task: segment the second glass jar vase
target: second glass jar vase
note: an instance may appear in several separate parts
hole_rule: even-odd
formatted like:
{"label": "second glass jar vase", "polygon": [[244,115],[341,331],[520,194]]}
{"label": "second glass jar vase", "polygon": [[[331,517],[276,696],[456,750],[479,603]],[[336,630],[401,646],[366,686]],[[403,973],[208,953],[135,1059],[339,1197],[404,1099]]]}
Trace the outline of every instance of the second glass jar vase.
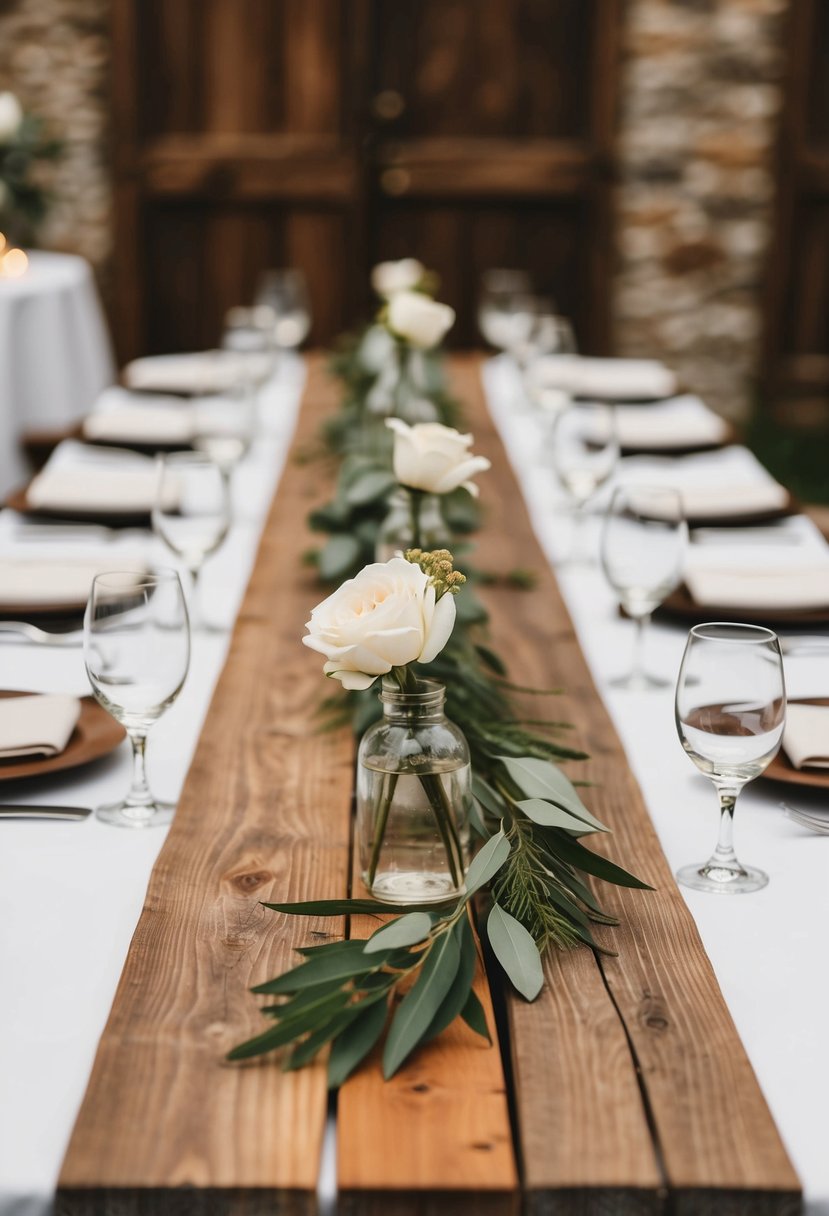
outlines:
{"label": "second glass jar vase", "polygon": [[417,691],[403,691],[387,678],[380,693],[385,716],[364,734],[358,754],[357,793],[357,829],[362,877],[371,894],[382,901],[401,904],[442,902],[462,894],[468,857],[471,778],[469,750],[463,734],[444,714],[445,688],[435,681],[419,681]]}

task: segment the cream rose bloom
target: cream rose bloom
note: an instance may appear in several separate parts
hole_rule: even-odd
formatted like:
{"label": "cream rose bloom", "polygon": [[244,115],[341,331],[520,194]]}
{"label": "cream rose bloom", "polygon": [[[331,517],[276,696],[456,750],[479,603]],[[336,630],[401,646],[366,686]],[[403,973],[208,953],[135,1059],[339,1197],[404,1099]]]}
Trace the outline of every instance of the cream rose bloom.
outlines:
{"label": "cream rose bloom", "polygon": [[312,610],[303,644],[327,657],[323,671],[341,682],[346,689],[366,689],[380,676],[414,661],[431,662],[445,646],[452,632],[455,619],[454,595],[445,592],[438,600],[428,576],[419,566],[398,556],[385,563],[370,564]]}
{"label": "cream rose bloom", "polygon": [[7,91],[0,93],[0,142],[4,142],[14,138],[23,119],[22,107],[14,93]]}
{"label": "cream rose bloom", "polygon": [[405,258],[400,260],[378,263],[371,272],[371,285],[377,294],[387,299],[401,291],[411,291],[420,284],[426,273],[425,267],[419,260],[412,258]]}
{"label": "cream rose bloom", "polygon": [[439,495],[447,494],[460,486],[477,498],[478,488],[471,479],[477,474],[490,468],[490,461],[486,458],[472,455],[470,449],[474,438],[437,423],[421,423],[411,426],[397,418],[387,418],[386,424],[394,433],[393,467],[396,479],[401,485]]}
{"label": "cream rose bloom", "polygon": [[399,291],[390,298],[388,306],[388,326],[394,334],[420,349],[428,349],[439,343],[454,323],[455,313],[451,307],[436,302],[423,294],[411,291]]}

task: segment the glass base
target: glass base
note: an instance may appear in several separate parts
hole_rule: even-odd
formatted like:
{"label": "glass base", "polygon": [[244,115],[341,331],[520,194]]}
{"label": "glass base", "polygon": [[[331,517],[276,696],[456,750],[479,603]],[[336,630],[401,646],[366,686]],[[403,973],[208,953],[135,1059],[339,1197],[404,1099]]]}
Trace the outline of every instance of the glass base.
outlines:
{"label": "glass base", "polygon": [[769,883],[769,876],[764,872],[755,868],[741,865],[736,868],[715,865],[710,863],[686,866],[677,871],[676,878],[683,885],[692,889],[715,894],[739,894],[748,893],[762,889]]}
{"label": "glass base", "polygon": [[[464,887],[458,888],[449,875],[436,872],[408,872],[402,872],[382,874],[376,877],[369,889],[373,897],[384,902],[401,904],[440,903],[459,897],[463,893]],[[368,887],[367,874],[364,879]]]}
{"label": "glass base", "polygon": [[230,632],[230,625],[222,625],[217,623],[198,620],[193,627],[193,632],[197,635],[224,635]]}
{"label": "glass base", "polygon": [[120,827],[138,829],[168,825],[172,821],[176,808],[176,804],[156,800],[146,805],[129,804],[125,801],[96,808],[95,815],[102,821],[111,825]]}
{"label": "glass base", "polygon": [[609,681],[609,687],[618,690],[638,692],[662,690],[673,686],[672,681],[652,676],[646,673],[636,673],[632,672],[627,675],[614,678]]}

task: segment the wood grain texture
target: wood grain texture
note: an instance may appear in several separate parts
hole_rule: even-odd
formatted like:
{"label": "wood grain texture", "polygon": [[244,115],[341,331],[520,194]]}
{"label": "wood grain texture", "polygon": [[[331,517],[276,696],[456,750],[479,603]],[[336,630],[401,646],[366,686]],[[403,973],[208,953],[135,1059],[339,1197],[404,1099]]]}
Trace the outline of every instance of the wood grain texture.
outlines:
{"label": "wood grain texture", "polygon": [[[489,983],[479,961],[474,987],[485,1009],[493,1046],[489,1046],[458,1019],[431,1043],[416,1052],[390,1082],[383,1081],[380,1046],[365,1065],[344,1084],[338,1097],[338,1203],[347,1216],[427,1216],[443,1212],[458,1216],[515,1216],[519,1206],[518,1179],[513,1150],[506,1086],[499,1048]],[[376,918],[353,917],[350,922],[350,937],[366,937],[378,927]],[[356,873],[353,888],[359,898],[367,893]]]}
{"label": "wood grain texture", "polygon": [[[523,594],[493,588],[487,594],[494,645],[508,660],[512,679],[537,686],[560,686],[567,691],[555,703],[555,716],[573,724],[573,738],[591,760],[566,766],[571,776],[596,783],[588,800],[592,810],[613,828],[613,837],[596,845],[657,888],[654,892],[623,891],[602,884],[602,903],[623,922],[603,939],[620,953],[597,966],[583,950],[556,957],[556,978],[532,1007],[516,997],[508,1002],[522,1154],[529,1212],[568,1212],[670,1211],[696,1216],[736,1212],[787,1214],[799,1210],[800,1188],[726,1006],[693,921],[677,889],[618,738],[591,679],[565,605],[533,535],[518,487],[483,402],[478,359],[455,363],[455,389],[467,407],[467,423],[476,435],[475,449],[493,460],[483,493],[488,513],[476,559],[483,569],[531,568],[539,573],[536,588]],[[651,1123],[656,1149],[648,1151],[645,1118]],[[620,1034],[630,1043],[626,1062]]]}
{"label": "wood grain texture", "polygon": [[[120,1212],[252,1214],[313,1211],[327,1101],[324,1064],[286,1074],[269,1058],[244,1066],[223,1064],[226,1050],[264,1025],[248,988],[291,966],[293,946],[342,932],[342,922],[296,920],[267,912],[259,901],[333,897],[347,893],[353,742],[349,732],[320,734],[314,717],[321,695],[319,660],[298,643],[309,608],[320,596],[312,575],[302,570],[301,555],[312,541],[305,529],[309,487],[308,468],[288,461],[255,570],[170,834],[158,859],[61,1174],[59,1212],[104,1214],[117,1193]],[[320,364],[313,364],[297,444],[313,437],[322,411],[332,405],[332,389],[322,386]]]}

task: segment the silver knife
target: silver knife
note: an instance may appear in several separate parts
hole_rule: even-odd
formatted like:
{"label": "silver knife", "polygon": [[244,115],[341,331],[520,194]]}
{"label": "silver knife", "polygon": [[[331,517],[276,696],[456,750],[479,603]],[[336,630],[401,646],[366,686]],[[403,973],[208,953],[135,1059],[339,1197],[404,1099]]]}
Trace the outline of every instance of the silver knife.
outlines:
{"label": "silver knife", "polygon": [[82,807],[70,806],[22,805],[0,805],[0,818],[31,819],[53,819],[71,821],[83,821],[91,814],[91,809]]}

